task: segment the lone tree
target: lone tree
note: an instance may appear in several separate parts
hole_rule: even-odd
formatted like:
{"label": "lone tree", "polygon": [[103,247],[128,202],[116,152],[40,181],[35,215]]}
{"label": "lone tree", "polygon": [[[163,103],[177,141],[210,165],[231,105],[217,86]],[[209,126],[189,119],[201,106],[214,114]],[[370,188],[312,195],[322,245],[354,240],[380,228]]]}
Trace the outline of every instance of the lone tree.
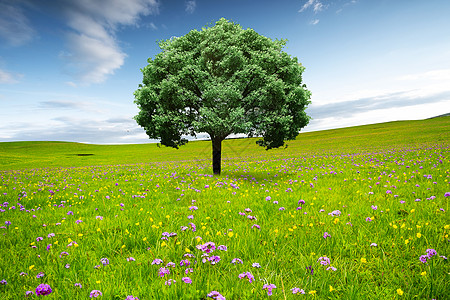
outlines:
{"label": "lone tree", "polygon": [[200,31],[192,30],[186,35],[159,41],[160,52],[153,59],[149,58],[147,66],[141,70],[143,74],[143,82],[135,92],[135,102],[140,110],[135,119],[145,130],[149,138],[159,139],[162,145],[176,148],[188,142],[181,136],[192,135],[202,132],[209,133],[212,143],[213,174],[221,174],[221,143],[228,135],[241,133],[263,138],[256,143],[268,149],[284,146],[284,140],[294,140],[301,129],[309,123],[309,117],[305,113],[311,94],[302,83],[302,75],[304,68],[297,60],[281,50],[287,40],[272,40],[258,34],[252,29],[243,30],[241,26],[222,18],[211,27],[205,27]]}

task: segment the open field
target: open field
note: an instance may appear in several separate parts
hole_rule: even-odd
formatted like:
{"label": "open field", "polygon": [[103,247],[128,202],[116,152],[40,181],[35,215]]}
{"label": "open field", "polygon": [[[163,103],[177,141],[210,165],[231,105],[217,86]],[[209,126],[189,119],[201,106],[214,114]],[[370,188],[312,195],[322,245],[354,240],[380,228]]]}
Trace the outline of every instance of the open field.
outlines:
{"label": "open field", "polygon": [[450,154],[450,116],[428,120],[395,122],[302,134],[286,148],[266,151],[255,144],[255,139],[225,140],[223,146],[222,176],[212,176],[209,141],[192,142],[179,149],[159,148],[154,144],[105,146],[58,142],[34,142],[0,143],[0,254],[0,291],[2,299],[19,299],[31,292],[48,293],[48,299],[84,299],[97,296],[106,299],[125,299],[130,295],[141,299],[221,299],[211,291],[216,291],[228,299],[294,299],[301,297],[324,299],[447,299],[450,288],[449,246]]}

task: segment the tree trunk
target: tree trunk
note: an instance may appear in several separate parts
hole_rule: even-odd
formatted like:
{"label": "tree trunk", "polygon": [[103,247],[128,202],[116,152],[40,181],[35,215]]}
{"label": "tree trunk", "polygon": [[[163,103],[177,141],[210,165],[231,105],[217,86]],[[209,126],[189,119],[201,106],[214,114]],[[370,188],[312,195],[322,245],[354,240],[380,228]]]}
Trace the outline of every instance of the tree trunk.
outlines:
{"label": "tree trunk", "polygon": [[221,144],[223,139],[217,138],[216,137],[212,139],[212,150],[213,170],[213,174],[216,175],[220,175],[221,171]]}

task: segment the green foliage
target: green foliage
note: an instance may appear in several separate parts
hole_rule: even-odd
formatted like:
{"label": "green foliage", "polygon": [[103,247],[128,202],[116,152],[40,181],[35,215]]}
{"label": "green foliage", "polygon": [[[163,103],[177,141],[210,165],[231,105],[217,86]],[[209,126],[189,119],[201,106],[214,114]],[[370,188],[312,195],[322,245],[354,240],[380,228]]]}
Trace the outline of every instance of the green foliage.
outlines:
{"label": "green foliage", "polygon": [[205,132],[213,139],[223,140],[229,135],[243,133],[252,136],[261,136],[262,140],[258,144],[269,149],[282,146],[285,140],[295,139],[301,128],[308,124],[309,118],[304,111],[309,103],[311,94],[302,82],[302,75],[304,68],[297,59],[281,51],[287,40],[272,40],[258,34],[252,29],[243,30],[241,26],[222,18],[212,27],[204,28],[200,31],[192,30],[184,36],[160,41],[159,45],[162,50],[154,59],[149,58],[147,66],[143,69],[143,82],[135,92],[135,102],[141,111],[135,118],[138,124],[143,127],[150,138],[161,139],[161,144],[175,148],[186,143],[182,136]]}

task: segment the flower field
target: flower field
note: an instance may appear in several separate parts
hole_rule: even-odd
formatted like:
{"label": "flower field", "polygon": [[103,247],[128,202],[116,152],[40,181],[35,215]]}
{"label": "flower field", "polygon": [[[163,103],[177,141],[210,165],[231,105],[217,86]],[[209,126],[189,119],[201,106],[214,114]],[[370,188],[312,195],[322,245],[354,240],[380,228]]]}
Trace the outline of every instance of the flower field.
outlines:
{"label": "flower field", "polygon": [[[322,132],[308,134],[309,141],[317,139],[303,150],[301,136],[284,150],[266,151],[247,145],[248,139],[226,141],[234,151],[222,161],[222,176],[212,176],[209,158],[200,160],[197,152],[185,151],[178,160],[120,164],[61,166],[13,169],[3,168],[0,174],[0,291],[2,299],[13,299],[43,297],[50,299],[279,299],[315,298],[326,299],[448,299],[450,284],[449,250],[450,142],[448,131],[438,129],[416,130],[414,126],[406,126],[395,135],[370,135],[370,128],[347,130],[335,139],[319,137]],[[450,118],[442,118],[443,129],[450,127]],[[162,148],[151,151],[169,151]]]}

